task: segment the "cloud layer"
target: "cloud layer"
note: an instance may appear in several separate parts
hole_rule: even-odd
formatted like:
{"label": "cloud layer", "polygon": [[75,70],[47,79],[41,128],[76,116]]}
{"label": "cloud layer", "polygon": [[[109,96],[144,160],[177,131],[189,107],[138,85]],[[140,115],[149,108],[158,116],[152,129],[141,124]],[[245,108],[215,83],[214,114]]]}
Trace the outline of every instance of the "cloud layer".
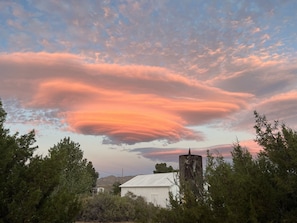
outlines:
{"label": "cloud layer", "polygon": [[215,119],[222,118],[245,108],[251,95],[242,93],[228,92],[202,84],[198,81],[187,78],[164,68],[133,65],[125,66],[106,64],[92,64],[85,62],[81,57],[69,54],[27,53],[0,54],[0,64],[2,68],[3,86],[0,93],[4,98],[19,98],[24,107],[39,109],[53,109],[59,111],[55,114],[66,122],[69,130],[83,134],[98,135],[106,135],[105,143],[116,144],[126,143],[131,144],[156,140],[164,140],[168,142],[177,142],[183,140],[203,140],[203,134],[193,130],[189,127],[203,124]]}
{"label": "cloud layer", "polygon": [[[297,27],[296,2],[276,0],[267,3],[263,1],[165,1],[140,1],[136,0],[122,1],[68,1],[62,3],[58,1],[5,1],[0,1],[0,30],[6,30],[0,34],[0,75],[1,79],[0,96],[9,112],[11,123],[42,124],[52,125],[61,130],[87,135],[104,136],[103,144],[125,144],[132,145],[143,142],[160,141],[165,144],[183,141],[207,141],[207,145],[212,145],[227,156],[230,141],[220,142],[204,128],[219,128],[226,132],[231,131],[231,141],[237,132],[253,132],[253,110],[266,115],[269,120],[277,119],[285,122],[291,127],[297,127],[296,107],[297,103],[297,56],[296,33]],[[144,145],[145,149],[138,150],[139,154],[154,161],[158,158],[169,161],[183,150],[167,150],[149,145]],[[254,145],[249,147],[254,154],[256,150]]]}
{"label": "cloud layer", "polygon": [[[179,155],[183,155],[188,154],[188,150],[190,149],[192,154],[198,155],[202,156],[204,160],[203,163],[206,164],[207,160],[206,161],[207,155],[207,151],[214,156],[223,156],[227,160],[231,160],[232,156],[231,152],[232,152],[234,145],[232,144],[224,144],[218,145],[208,147],[200,148],[171,148],[148,147],[136,148],[130,151],[131,152],[136,153],[144,157],[157,163],[160,162],[170,162],[174,163],[178,162]],[[247,148],[252,155],[255,156],[258,154],[261,149],[256,143],[255,141],[250,140],[246,141],[238,142],[243,148]]]}

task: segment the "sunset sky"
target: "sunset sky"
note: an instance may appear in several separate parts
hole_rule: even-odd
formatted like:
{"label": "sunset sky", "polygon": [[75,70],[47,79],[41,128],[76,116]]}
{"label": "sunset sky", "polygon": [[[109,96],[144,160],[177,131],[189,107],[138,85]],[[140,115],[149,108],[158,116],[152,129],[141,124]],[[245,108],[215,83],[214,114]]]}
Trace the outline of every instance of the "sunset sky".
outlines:
{"label": "sunset sky", "polygon": [[187,153],[190,147],[193,154],[205,155],[207,150],[229,157],[232,146],[237,140],[254,154],[260,150],[253,141],[255,137],[253,110],[266,115],[268,120],[280,120],[292,128],[297,128],[297,1],[273,0],[228,0],[224,1],[184,0],[110,0],[85,1],[35,0],[0,0],[0,97],[8,115],[6,125],[13,132],[25,133],[35,128],[39,154],[46,155],[48,149],[65,137],[69,137],[80,144],[86,158],[91,161],[101,176],[113,175],[120,176],[152,173],[156,163],[165,162],[177,169],[178,156]]}

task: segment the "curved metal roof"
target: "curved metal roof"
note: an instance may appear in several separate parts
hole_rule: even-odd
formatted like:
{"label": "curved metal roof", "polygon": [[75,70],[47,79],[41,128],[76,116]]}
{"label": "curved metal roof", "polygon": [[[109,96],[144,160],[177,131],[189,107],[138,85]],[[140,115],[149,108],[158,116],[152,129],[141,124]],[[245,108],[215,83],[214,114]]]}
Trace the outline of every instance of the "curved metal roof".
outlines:
{"label": "curved metal roof", "polygon": [[130,180],[121,185],[120,187],[170,187],[177,184],[178,180],[178,173],[176,172],[172,172],[170,173],[160,173],[156,174],[140,175],[136,176]]}

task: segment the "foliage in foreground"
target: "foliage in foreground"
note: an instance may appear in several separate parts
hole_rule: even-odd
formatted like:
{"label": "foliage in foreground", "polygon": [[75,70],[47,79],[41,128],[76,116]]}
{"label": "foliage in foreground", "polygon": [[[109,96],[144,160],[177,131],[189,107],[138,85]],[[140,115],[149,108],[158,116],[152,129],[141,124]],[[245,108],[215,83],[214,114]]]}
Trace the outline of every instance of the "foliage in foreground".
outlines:
{"label": "foliage in foreground", "polygon": [[99,194],[85,200],[82,211],[78,218],[79,221],[102,222],[111,222],[130,221],[147,223],[152,222],[158,212],[159,208],[156,207],[152,204],[148,204],[142,197],[136,196],[131,193],[123,197],[107,193],[99,193]]}
{"label": "foliage in foreground", "polygon": [[269,123],[264,116],[262,116],[255,112],[255,118],[256,142],[263,148],[254,159],[250,153],[246,148],[241,147],[239,143],[235,143],[232,153],[232,163],[226,162],[222,156],[214,156],[208,152],[208,160],[205,175],[205,185],[202,197],[199,198],[189,190],[185,190],[183,196],[183,202],[180,203],[171,197],[171,209],[163,210],[159,213],[157,222],[166,223],[175,223],[212,222],[217,223],[248,222],[252,223],[261,222],[296,222],[297,210],[297,132],[277,122]]}
{"label": "foliage in foreground", "polygon": [[167,166],[167,163],[157,163],[155,166],[155,170],[153,172],[154,174],[159,173],[167,173],[172,172],[176,172],[179,170],[175,170],[171,165],[169,166]]}
{"label": "foliage in foreground", "polygon": [[89,193],[98,176],[93,167],[92,163],[83,158],[83,153],[80,149],[79,144],[73,142],[68,138],[63,139],[56,145],[49,150],[49,154],[44,157],[33,155],[38,146],[34,146],[35,142],[35,137],[34,130],[24,135],[17,133],[10,135],[9,130],[4,128],[4,123],[6,119],[6,115],[0,100],[0,152],[1,156],[0,163],[0,222],[16,223],[21,222],[73,222],[81,207],[80,197],[82,194]]}

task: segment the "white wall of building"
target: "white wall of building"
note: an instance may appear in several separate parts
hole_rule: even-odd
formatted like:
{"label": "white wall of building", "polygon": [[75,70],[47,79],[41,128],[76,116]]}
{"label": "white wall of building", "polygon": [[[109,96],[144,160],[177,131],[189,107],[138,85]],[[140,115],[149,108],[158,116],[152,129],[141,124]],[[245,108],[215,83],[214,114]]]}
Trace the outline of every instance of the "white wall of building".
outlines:
{"label": "white wall of building", "polygon": [[142,196],[148,203],[152,203],[157,206],[164,207],[164,208],[168,206],[169,204],[169,192],[173,193],[173,196],[176,196],[177,194],[178,189],[176,185],[169,187],[137,187],[125,188],[121,188],[121,196],[125,196],[128,192],[130,192],[138,196]]}
{"label": "white wall of building", "polygon": [[171,192],[175,198],[179,191],[178,184],[177,186],[178,178],[178,173],[174,172],[169,173],[163,173],[143,175],[138,175],[121,185],[121,196],[125,196],[129,192],[130,192],[138,196],[144,197],[147,202],[152,203],[157,206],[166,208],[169,204],[169,192]]}

